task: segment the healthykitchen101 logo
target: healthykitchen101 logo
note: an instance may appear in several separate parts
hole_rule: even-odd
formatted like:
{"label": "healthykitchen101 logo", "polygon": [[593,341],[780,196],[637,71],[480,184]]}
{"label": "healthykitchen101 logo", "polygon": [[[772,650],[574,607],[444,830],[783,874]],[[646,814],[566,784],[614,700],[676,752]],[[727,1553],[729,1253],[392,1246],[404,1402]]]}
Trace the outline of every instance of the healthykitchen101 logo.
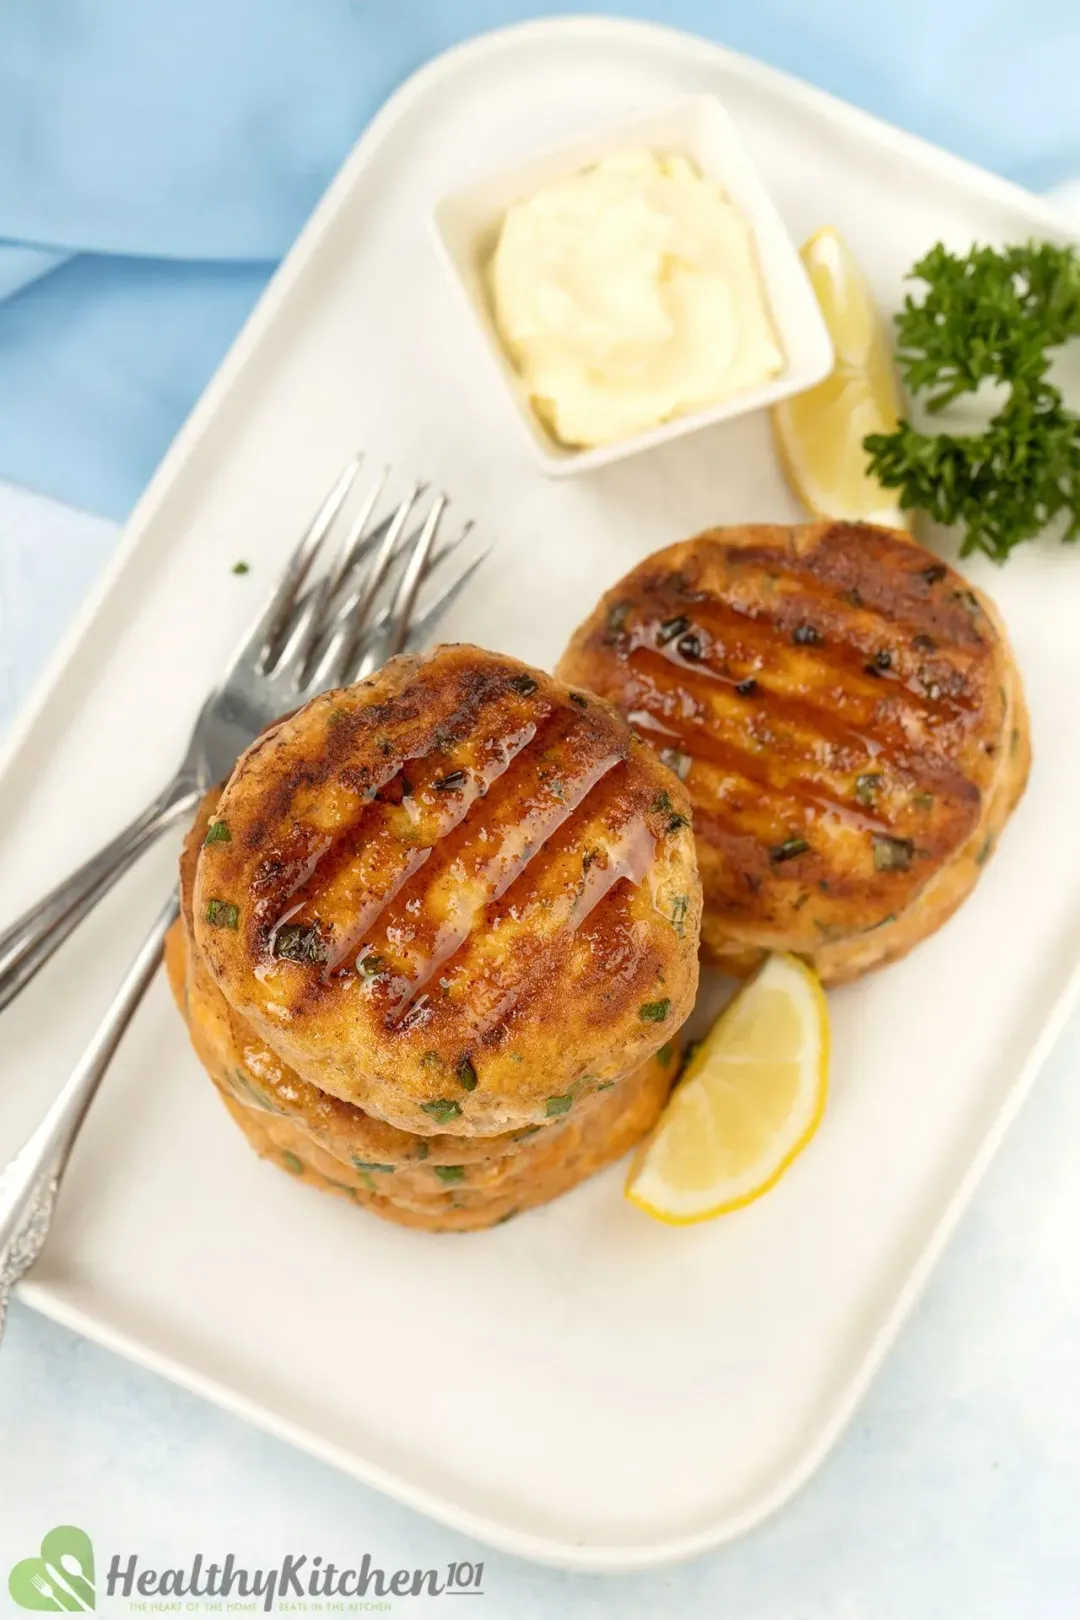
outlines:
{"label": "healthykitchen101 logo", "polygon": [[[289,1554],[275,1567],[253,1570],[238,1565],[230,1552],[221,1563],[207,1562],[199,1552],[189,1566],[157,1569],[142,1567],[138,1555],[112,1556],[103,1579],[103,1594],[112,1600],[123,1599],[132,1610],[240,1611],[303,1610],[363,1611],[388,1610],[394,1597],[482,1594],[484,1563],[448,1562],[443,1573],[432,1568],[388,1572],[373,1565],[366,1552],[358,1566],[342,1568],[320,1556]],[[96,1609],[95,1562],[90,1536],[76,1526],[58,1526],[44,1536],[38,1556],[22,1559],[11,1571],[7,1588],[21,1609],[76,1612]]]}
{"label": "healthykitchen101 logo", "polygon": [[85,1532],[75,1526],[59,1526],[49,1531],[42,1540],[39,1555],[20,1560],[11,1571],[8,1584],[10,1595],[21,1608],[32,1610],[67,1611],[86,1611],[95,1609],[94,1560],[92,1544]]}

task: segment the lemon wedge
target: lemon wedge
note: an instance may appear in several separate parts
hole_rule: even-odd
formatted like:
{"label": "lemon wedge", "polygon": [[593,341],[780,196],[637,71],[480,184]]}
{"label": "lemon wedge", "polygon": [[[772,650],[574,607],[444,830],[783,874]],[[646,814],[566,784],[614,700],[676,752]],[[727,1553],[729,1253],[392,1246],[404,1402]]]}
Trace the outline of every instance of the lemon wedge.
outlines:
{"label": "lemon wedge", "polygon": [[637,1152],[626,1185],[626,1198],[651,1215],[672,1225],[707,1220],[748,1204],[771,1188],[810,1140],[820,1122],[826,1102],[829,1036],[826,1002],[818,977],[798,958],[777,953],[724,1010],[690,1062],[653,1134]]}
{"label": "lemon wedge", "polygon": [[907,529],[908,519],[889,492],[867,473],[863,439],[872,432],[890,432],[895,428],[901,407],[888,333],[864,274],[843,238],[832,227],[819,230],[800,250],[833,341],[836,361],[831,375],[816,387],[777,404],[773,409],[774,428],[781,458],[793,489],[811,511],[821,517],[871,522]]}

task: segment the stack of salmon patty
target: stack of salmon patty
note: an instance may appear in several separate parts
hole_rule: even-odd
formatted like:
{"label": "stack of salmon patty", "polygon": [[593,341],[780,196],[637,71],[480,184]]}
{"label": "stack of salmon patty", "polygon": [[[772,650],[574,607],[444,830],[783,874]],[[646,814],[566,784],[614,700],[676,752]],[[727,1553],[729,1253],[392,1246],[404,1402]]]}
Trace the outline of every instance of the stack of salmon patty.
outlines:
{"label": "stack of salmon patty", "polygon": [[167,945],[170,978],[199,1056],[233,1116],[257,1150],[292,1173],[400,1223],[434,1230],[481,1229],[564,1192],[623,1153],[652,1128],[677,1068],[675,1038],[696,996],[701,897],[687,795],[682,785],[607,704],[513,660],[464,645],[393,659],[369,681],[324,695],[262,735],[242,757],[225,787],[206,796],[181,858],[182,914]]}

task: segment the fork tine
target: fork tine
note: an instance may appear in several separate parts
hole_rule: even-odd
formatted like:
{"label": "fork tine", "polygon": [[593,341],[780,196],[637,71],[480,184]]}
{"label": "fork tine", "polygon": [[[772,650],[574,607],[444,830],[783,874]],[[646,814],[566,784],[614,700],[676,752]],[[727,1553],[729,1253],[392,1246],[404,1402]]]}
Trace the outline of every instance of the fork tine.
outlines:
{"label": "fork tine", "polygon": [[359,633],[370,613],[394,556],[410,514],[423,491],[423,485],[416,483],[394,513],[373,561],[355,595],[351,610],[354,633]]}
{"label": "fork tine", "polygon": [[[469,538],[475,526],[474,520],[466,520],[456,535],[433,546],[423,576],[424,580],[430,578],[441,565]],[[421,530],[417,529],[401,549],[395,562],[411,554],[411,548],[419,543]]]}
{"label": "fork tine", "polygon": [[323,616],[327,592],[325,578],[321,576],[309,590],[301,593],[296,601],[292,615],[281,628],[284,642],[275,648],[273,654],[265,660],[264,669],[267,674],[285,678],[291,675],[300,682]]}
{"label": "fork tine", "polygon": [[412,497],[395,515],[392,524],[398,535],[388,531],[378,558],[369,576],[351,592],[343,607],[337,610],[333,625],[310,676],[312,682],[323,686],[341,684],[353,678],[350,674],[361,643],[365,650],[361,663],[369,654],[372,668],[386,656],[386,630],[392,621],[392,610],[384,608],[372,619],[375,603],[403,555],[408,558],[407,573],[417,561],[422,576],[432,540],[446,497],[439,497],[422,525],[399,545],[399,536],[418,493],[414,490]]}
{"label": "fork tine", "polygon": [[344,607],[329,614],[336,583],[325,574],[318,580],[302,610],[290,625],[285,643],[273,657],[273,672],[277,677],[292,678],[298,689],[329,623],[348,617],[354,638],[360,634],[383,582],[392,566],[408,516],[425,485],[417,482],[391,515],[377,526],[374,536],[362,537],[364,527],[390,472],[387,468],[362,507],[338,553],[333,569],[339,578],[378,541],[378,550]]}
{"label": "fork tine", "polygon": [[[387,568],[383,581],[384,586],[389,586],[396,580],[420,538],[423,527],[422,521],[399,544]],[[474,528],[474,520],[467,520],[455,537],[436,546],[431,554],[426,572],[428,576],[467,538]],[[360,560],[383,535],[391,519],[384,519],[363,542],[353,562]],[[421,496],[427,492],[428,484],[421,484],[418,491]],[[346,610],[346,606],[339,602],[335,609],[336,614]],[[350,603],[355,591],[344,596],[344,604]],[[346,572],[352,572],[351,566]]]}
{"label": "fork tine", "polygon": [[387,656],[394,656],[402,650],[405,644],[417,594],[424,575],[443,515],[449,503],[446,494],[440,493],[432,504],[417,542],[411,553],[407,566],[397,588],[391,608],[391,622],[387,639]]}
{"label": "fork tine", "polygon": [[[328,611],[342,578],[382,538],[393,518],[386,519],[365,537],[364,532],[389,477],[390,467],[385,467],[372,486],[351,523],[332,563],[319,577],[305,597],[301,596],[287,629],[285,642],[274,656],[274,673],[285,676],[292,674],[298,686],[320,640],[325,633]],[[331,516],[331,525],[341,506]]]}
{"label": "fork tine", "polygon": [[[401,546],[401,537],[410,513],[426,486],[416,483],[388,521],[379,526],[383,536],[378,553],[360,581],[352,589],[341,606],[335,609],[327,644],[316,660],[313,677],[337,681],[348,664],[356,642],[367,623],[380,591],[392,571],[397,553],[413,543],[414,537]],[[320,631],[326,633],[324,624]]]}
{"label": "fork tine", "polygon": [[[420,613],[410,625],[408,636],[410,645],[430,632],[449,608],[482,562],[490,555],[493,545],[489,544],[459,574],[455,574],[444,584],[440,594],[433,598],[426,592],[427,600],[414,606],[414,613]],[[447,557],[455,551],[474,525],[470,522],[454,540],[434,549],[422,582],[423,587],[435,579]],[[381,608],[370,624],[369,631],[372,638],[384,637],[391,621],[391,607],[387,605]]]}
{"label": "fork tine", "polygon": [[[377,554],[363,574],[359,582],[354,584],[342,603],[335,608],[331,625],[331,638],[340,643],[339,630],[347,630],[348,637],[355,640],[365,626],[381,589],[392,569],[396,553],[400,548],[401,537],[410,512],[426,486],[417,482],[390,517],[378,526],[380,542]],[[325,658],[320,658],[319,667],[323,664]]]}
{"label": "fork tine", "polygon": [[[423,610],[410,626],[405,644],[406,650],[415,651],[428,640],[441,620],[466,587],[475,573],[490,554],[493,547],[489,545],[462,569]],[[378,667],[379,659],[375,648],[385,644],[386,634],[391,618],[391,610],[388,606],[380,612],[370,627],[370,635],[365,638],[365,647],[357,663],[343,678],[351,682],[359,681]],[[457,545],[455,540],[435,554],[441,559]],[[430,578],[436,564],[430,564],[425,578]]]}
{"label": "fork tine", "polygon": [[348,667],[348,655],[355,643],[353,628],[347,617],[342,617],[338,622],[317,657],[309,673],[309,683],[313,691],[326,690],[346,683],[345,674]]}
{"label": "fork tine", "polygon": [[423,612],[417,617],[408,630],[407,644],[410,648],[427,640],[466,588],[474,575],[490,554],[492,547],[489,545],[461,570],[456,579],[449,583],[433,601],[425,606]]}
{"label": "fork tine", "polygon": [[[433,549],[426,573],[430,577],[449,556],[453,554],[473,532],[475,525],[474,520],[469,519],[463,525],[460,531],[455,537],[438,545]],[[482,555],[487,556],[491,549],[490,544]]]}
{"label": "fork tine", "polygon": [[342,508],[361,468],[363,456],[359,452],[350,459],[295,547],[266,606],[230,659],[225,679],[241,663],[249,662],[263,669],[272,656],[282,631],[319,550]]}
{"label": "fork tine", "polygon": [[390,475],[390,466],[385,466],[347,531],[336,558],[328,571],[327,601],[338,591],[347,574],[381,541],[393,516],[379,522],[365,537],[365,531]]}

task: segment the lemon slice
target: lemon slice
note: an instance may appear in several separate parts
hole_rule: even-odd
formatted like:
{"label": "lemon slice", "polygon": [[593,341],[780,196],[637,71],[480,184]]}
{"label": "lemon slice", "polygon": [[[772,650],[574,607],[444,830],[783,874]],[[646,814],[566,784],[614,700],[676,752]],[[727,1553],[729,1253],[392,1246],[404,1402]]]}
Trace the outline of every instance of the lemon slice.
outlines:
{"label": "lemon slice", "polygon": [[773,955],[723,1012],[692,1059],[655,1130],[636,1155],[627,1181],[626,1196],[649,1214],[672,1225],[706,1220],[749,1203],[772,1187],[812,1137],[826,1103],[829,1032],[826,1004],[819,980],[810,968],[791,955]]}
{"label": "lemon slice", "polygon": [[906,528],[909,522],[891,494],[867,473],[863,439],[872,432],[892,432],[901,409],[888,334],[866,278],[841,235],[827,227],[810,238],[800,251],[832,338],[836,358],[832,374],[816,387],[777,404],[773,409],[773,421],[781,457],[794,490],[813,513],[821,517],[870,522]]}

